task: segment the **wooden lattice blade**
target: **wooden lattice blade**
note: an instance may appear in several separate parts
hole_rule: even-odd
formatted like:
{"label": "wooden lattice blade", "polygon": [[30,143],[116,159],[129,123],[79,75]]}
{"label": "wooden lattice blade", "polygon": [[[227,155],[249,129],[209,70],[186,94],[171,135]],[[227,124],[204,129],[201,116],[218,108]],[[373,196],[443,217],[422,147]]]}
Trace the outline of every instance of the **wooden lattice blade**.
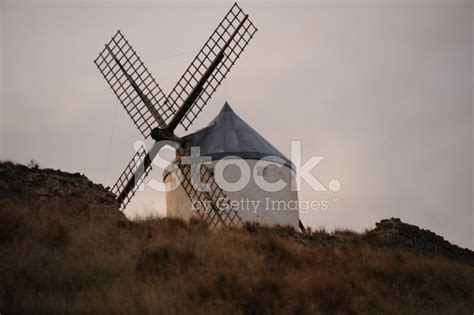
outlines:
{"label": "wooden lattice blade", "polygon": [[148,175],[152,168],[151,162],[166,143],[162,142],[156,142],[147,154],[144,147],[141,146],[120,176],[111,190],[116,195],[116,199],[120,206],[120,210],[123,211],[137,191],[143,183],[146,176]]}
{"label": "wooden lattice blade", "polygon": [[154,78],[145,66],[135,51],[119,30],[106,45],[99,55],[94,61],[98,68],[133,121],[144,137],[146,137],[150,135],[152,129],[156,127],[167,128],[166,120],[173,116],[174,112],[166,103],[166,98],[164,94]]}
{"label": "wooden lattice blade", "polygon": [[[248,17],[237,4],[234,4],[207,41],[184,73],[167,98],[167,102],[173,112],[177,113],[169,123],[170,128],[174,129],[177,124],[181,124],[186,130],[196,118],[226,76],[254,35],[257,30]],[[184,106],[185,112],[180,114]]]}
{"label": "wooden lattice blade", "polygon": [[[244,224],[236,209],[232,207],[223,190],[218,185],[211,171],[203,164],[197,165],[183,164],[178,160],[178,165],[177,176],[182,186],[192,203],[200,202],[201,206],[197,211],[200,217],[209,224],[210,228],[213,229],[224,226],[231,227],[238,227]],[[199,178],[196,180],[193,176],[193,171]]]}

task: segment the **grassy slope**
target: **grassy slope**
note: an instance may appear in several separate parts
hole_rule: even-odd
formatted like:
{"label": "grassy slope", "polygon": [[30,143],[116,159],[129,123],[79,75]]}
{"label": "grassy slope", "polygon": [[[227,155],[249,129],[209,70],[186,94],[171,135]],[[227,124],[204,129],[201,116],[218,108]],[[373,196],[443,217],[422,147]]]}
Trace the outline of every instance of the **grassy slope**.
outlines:
{"label": "grassy slope", "polygon": [[61,312],[65,311],[135,313],[212,313],[313,313],[319,311],[326,313],[340,312],[389,313],[457,313],[471,314],[474,309],[474,267],[447,260],[368,246],[364,235],[347,232],[336,233],[337,242],[325,242],[330,237],[323,232],[316,232],[311,236],[298,235],[289,229],[248,226],[244,229],[210,232],[199,222],[184,223],[180,221],[167,219],[147,219],[132,223],[119,213],[78,199],[60,200],[44,205],[13,201],[3,198],[0,203],[0,310],[2,314],[12,311],[40,311]]}

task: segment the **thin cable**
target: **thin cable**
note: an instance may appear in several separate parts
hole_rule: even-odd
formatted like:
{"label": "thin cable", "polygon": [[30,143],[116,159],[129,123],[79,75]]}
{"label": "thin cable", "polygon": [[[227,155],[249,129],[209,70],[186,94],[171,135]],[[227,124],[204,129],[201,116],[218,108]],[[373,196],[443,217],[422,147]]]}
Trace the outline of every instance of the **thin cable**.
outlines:
{"label": "thin cable", "polygon": [[167,59],[168,59],[181,56],[188,55],[196,52],[197,51],[196,49],[191,51],[176,54],[162,57],[152,59],[144,61],[147,62],[153,62],[162,60]]}
{"label": "thin cable", "polygon": [[112,145],[114,133],[116,123],[116,119],[118,108],[118,103],[116,103],[113,120],[112,129],[110,137],[109,147],[107,156],[105,172],[104,179],[104,183],[107,184],[107,179],[109,167],[110,158],[111,154]]}

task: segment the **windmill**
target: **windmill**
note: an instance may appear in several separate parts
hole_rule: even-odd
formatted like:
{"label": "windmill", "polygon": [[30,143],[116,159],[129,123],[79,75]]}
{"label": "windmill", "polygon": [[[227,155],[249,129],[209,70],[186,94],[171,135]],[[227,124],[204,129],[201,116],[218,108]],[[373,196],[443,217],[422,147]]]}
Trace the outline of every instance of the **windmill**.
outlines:
{"label": "windmill", "polygon": [[[174,133],[179,124],[186,130],[190,127],[244,50],[257,30],[246,13],[235,3],[221,21],[174,87],[167,97],[120,30],[116,33],[94,61],[96,65],[136,126],[144,137],[152,137],[156,142],[147,153],[143,147],[139,149],[125,169],[112,189],[120,206],[120,210],[124,210],[150,171],[152,161],[164,145],[164,139],[178,144],[177,150],[180,156],[189,155],[190,145]],[[208,205],[210,209],[197,211],[199,215],[212,229],[221,226],[240,226],[243,221],[229,202],[222,202],[226,197],[225,193],[217,184],[212,172],[203,163],[195,166],[178,162],[179,172],[179,181],[191,200],[198,200]],[[201,176],[200,181],[205,187],[196,183],[192,176],[197,173]],[[217,204],[218,200],[227,207],[223,208]]]}

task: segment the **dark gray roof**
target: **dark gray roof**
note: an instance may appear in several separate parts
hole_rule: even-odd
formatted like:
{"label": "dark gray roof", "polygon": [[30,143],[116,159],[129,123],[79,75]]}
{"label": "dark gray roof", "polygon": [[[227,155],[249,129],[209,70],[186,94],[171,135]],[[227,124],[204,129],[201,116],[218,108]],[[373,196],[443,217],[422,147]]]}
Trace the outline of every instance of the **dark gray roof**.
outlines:
{"label": "dark gray roof", "polygon": [[185,137],[184,139],[191,142],[193,146],[200,146],[201,156],[210,156],[214,161],[232,155],[238,156],[244,159],[260,159],[266,157],[271,160],[268,156],[275,156],[284,160],[287,166],[293,168],[291,161],[287,158],[256,131],[246,123],[235,113],[227,102],[226,102],[220,112],[211,122],[208,126],[196,132]]}

